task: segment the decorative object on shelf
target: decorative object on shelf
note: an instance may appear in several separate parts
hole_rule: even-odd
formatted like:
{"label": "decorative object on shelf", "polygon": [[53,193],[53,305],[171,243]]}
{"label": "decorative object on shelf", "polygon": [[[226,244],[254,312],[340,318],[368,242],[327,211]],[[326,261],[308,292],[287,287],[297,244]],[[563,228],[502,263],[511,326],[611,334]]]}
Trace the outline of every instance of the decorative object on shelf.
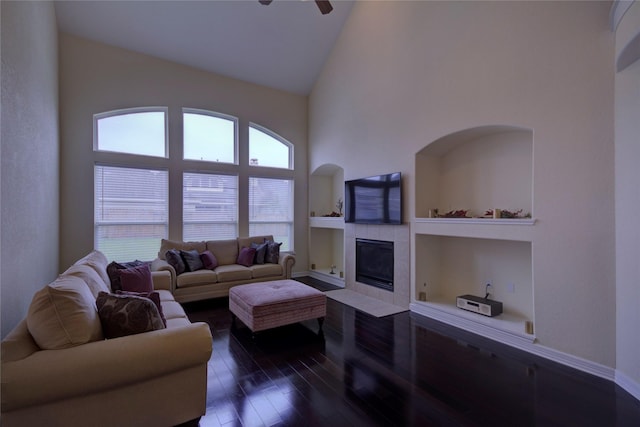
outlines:
{"label": "decorative object on shelf", "polygon": [[330,275],[331,274],[336,274],[334,270],[336,267],[336,265],[331,265]]}
{"label": "decorative object on shelf", "polygon": [[344,274],[343,271],[340,271],[339,273],[339,277],[342,278],[344,278]]}
{"label": "decorative object on shelf", "polygon": [[513,211],[508,210],[504,209],[492,209],[485,211],[484,217],[499,219],[512,219],[531,218],[531,214],[529,213],[522,215],[523,210],[521,209]]}
{"label": "decorative object on shelf", "polygon": [[310,214],[311,217],[315,217],[316,215],[315,211],[311,211]]}
{"label": "decorative object on shelf", "polygon": [[322,216],[324,217],[339,217],[343,216],[339,213],[334,211],[329,214],[326,214]]}
{"label": "decorative object on shelf", "polygon": [[426,292],[419,292],[419,298],[418,296],[419,301],[426,301]]}
{"label": "decorative object on shelf", "polygon": [[437,208],[435,209],[429,209],[428,212],[428,218],[438,218],[438,210]]}
{"label": "decorative object on shelf", "polygon": [[469,211],[467,210],[459,209],[461,210],[452,210],[448,212],[441,216],[441,217],[448,218],[469,218],[467,215]]}
{"label": "decorative object on shelf", "polygon": [[314,270],[316,269],[316,264],[314,263],[311,264],[311,269]]}
{"label": "decorative object on shelf", "polygon": [[342,198],[338,198],[338,200],[335,206],[338,210],[339,217],[343,215],[342,211],[344,204],[344,202]]}

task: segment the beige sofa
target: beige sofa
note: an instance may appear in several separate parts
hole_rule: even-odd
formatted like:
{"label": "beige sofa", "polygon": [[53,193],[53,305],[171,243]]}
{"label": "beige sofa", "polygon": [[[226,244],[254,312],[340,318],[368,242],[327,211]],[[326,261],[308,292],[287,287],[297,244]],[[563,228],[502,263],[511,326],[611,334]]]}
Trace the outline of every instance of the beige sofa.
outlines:
{"label": "beige sofa", "polygon": [[[272,263],[258,264],[247,267],[236,263],[240,250],[244,247],[250,247],[252,243],[261,244],[266,240],[273,240],[272,235],[231,239],[191,242],[186,242],[162,240],[158,256],[151,264],[151,268],[155,273],[166,272],[170,274],[171,291],[175,299],[180,302],[186,302],[228,296],[230,288],[237,285],[265,281],[290,279],[292,268],[295,264],[295,256],[291,253],[281,252],[277,264]],[[184,250],[196,250],[201,253],[207,250],[214,255],[219,264],[214,270],[203,270],[185,272],[177,276],[175,270],[167,261],[165,255],[169,249]]]}
{"label": "beige sofa", "polygon": [[102,253],[94,251],[82,259],[35,295],[27,317],[1,343],[1,372],[2,426],[19,426],[173,426],[201,417],[206,409],[207,366],[212,350],[211,331],[206,323],[191,323],[170,292],[170,278],[167,272],[153,274],[153,285],[160,295],[160,303],[166,319],[166,328],[112,339],[103,338],[95,301],[99,291],[109,291],[109,278],[106,272],[107,260]]}

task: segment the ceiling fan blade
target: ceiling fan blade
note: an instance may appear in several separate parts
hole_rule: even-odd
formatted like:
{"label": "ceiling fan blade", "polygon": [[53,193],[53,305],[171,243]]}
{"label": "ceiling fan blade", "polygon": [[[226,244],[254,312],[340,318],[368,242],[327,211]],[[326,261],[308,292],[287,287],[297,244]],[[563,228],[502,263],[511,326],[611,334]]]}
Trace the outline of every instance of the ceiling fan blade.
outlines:
{"label": "ceiling fan blade", "polygon": [[274,0],[258,0],[260,4],[265,5],[269,5]]}
{"label": "ceiling fan blade", "polygon": [[323,15],[330,13],[333,9],[333,8],[329,1],[327,0],[315,0],[315,2]]}

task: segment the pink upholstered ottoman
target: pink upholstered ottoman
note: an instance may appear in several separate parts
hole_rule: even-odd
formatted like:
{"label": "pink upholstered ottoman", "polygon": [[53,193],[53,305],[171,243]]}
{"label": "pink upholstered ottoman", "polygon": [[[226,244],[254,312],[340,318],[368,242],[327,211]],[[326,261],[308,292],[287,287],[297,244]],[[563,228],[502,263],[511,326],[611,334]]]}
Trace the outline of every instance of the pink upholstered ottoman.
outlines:
{"label": "pink upholstered ottoman", "polygon": [[311,319],[318,319],[319,327],[321,332],[324,318],[326,314],[326,297],[324,293],[312,287],[293,280],[279,280],[234,286],[229,291],[229,308],[233,316],[238,318],[253,332],[259,331]]}

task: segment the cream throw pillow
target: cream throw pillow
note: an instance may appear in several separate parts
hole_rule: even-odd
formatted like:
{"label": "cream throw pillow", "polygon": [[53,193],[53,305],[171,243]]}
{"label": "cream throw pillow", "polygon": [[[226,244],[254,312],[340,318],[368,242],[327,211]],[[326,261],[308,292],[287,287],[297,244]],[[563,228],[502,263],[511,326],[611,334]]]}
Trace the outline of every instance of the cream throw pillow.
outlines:
{"label": "cream throw pillow", "polygon": [[40,348],[50,350],[68,348],[84,344],[90,342],[104,339],[95,301],[91,292],[82,279],[70,275],[61,276],[55,281],[36,293],[29,308],[27,316],[27,328]]}

